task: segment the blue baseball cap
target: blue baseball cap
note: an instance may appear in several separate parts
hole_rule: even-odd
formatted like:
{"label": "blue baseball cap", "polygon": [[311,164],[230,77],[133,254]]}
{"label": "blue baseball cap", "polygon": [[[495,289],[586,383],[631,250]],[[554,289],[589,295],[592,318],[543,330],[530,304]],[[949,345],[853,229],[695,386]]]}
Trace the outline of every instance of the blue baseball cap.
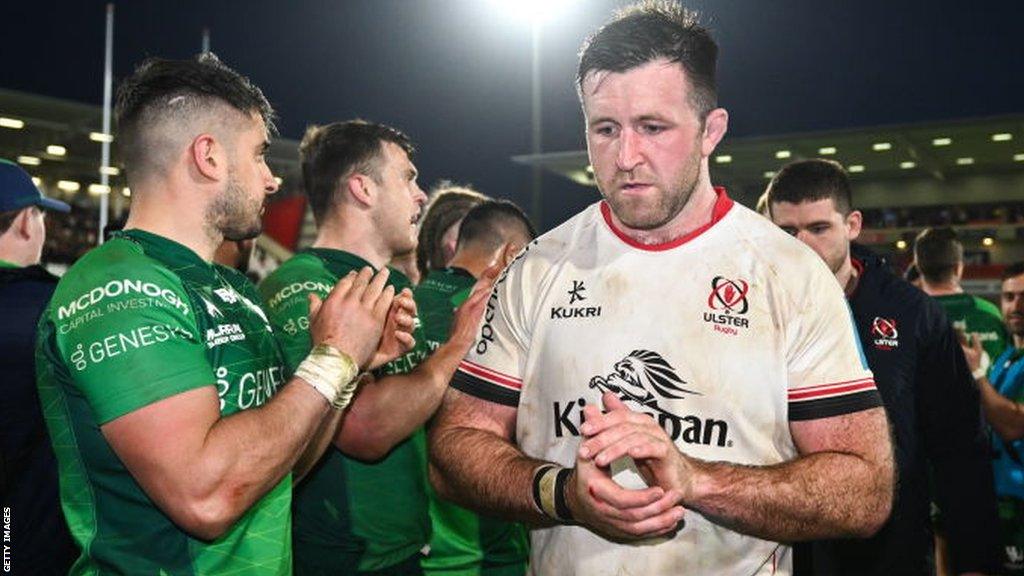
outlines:
{"label": "blue baseball cap", "polygon": [[65,213],[70,211],[70,207],[67,203],[46,197],[34,184],[29,174],[16,164],[4,159],[0,159],[0,212],[18,210],[30,206],[36,206],[41,208]]}

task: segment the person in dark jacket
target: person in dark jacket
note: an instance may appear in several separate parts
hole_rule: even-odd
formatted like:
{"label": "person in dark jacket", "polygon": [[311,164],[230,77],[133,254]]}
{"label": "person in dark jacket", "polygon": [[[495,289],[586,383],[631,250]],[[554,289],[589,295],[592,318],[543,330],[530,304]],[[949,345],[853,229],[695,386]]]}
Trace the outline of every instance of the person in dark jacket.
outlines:
{"label": "person in dark jacket", "polygon": [[37,321],[55,288],[58,279],[39,265],[45,234],[45,210],[70,211],[68,204],[44,197],[24,170],[9,161],[0,159],[0,319],[0,446],[0,486],[4,524],[10,523],[10,540],[3,543],[10,548],[10,573],[66,574],[77,554],[60,508],[56,461],[40,408],[35,379],[34,354]]}
{"label": "person in dark jacket", "polygon": [[898,488],[890,519],[874,537],[862,540],[833,540],[812,542],[796,549],[797,574],[915,575],[934,574],[933,541],[929,511],[932,498],[941,507],[953,565],[957,573],[998,572],[997,520],[987,435],[981,416],[979,397],[957,336],[939,303],[891,272],[883,259],[863,247],[850,244],[859,235],[862,215],[851,207],[849,179],[844,169],[834,161],[814,159],[791,163],[778,172],[768,186],[768,205],[772,221],[813,249],[824,260],[845,290],[867,362],[874,376],[893,429],[898,479]]}

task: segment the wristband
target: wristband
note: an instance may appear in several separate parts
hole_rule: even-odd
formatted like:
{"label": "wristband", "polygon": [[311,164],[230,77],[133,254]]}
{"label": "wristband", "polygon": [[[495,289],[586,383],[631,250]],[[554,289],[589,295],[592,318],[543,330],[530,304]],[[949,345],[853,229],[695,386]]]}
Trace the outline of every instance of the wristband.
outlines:
{"label": "wristband", "polygon": [[972,376],[975,380],[979,380],[987,375],[988,370],[991,365],[991,360],[987,352],[982,351],[979,367],[972,372]]}
{"label": "wristband", "polygon": [[565,487],[572,469],[552,464],[546,464],[537,468],[534,473],[532,485],[533,502],[538,511],[549,518],[563,524],[570,524],[574,521],[565,496]]}
{"label": "wristband", "polygon": [[327,399],[331,406],[336,409],[343,409],[349,404],[359,381],[359,369],[355,362],[346,354],[327,344],[320,344],[312,348],[309,354],[296,369],[294,376],[299,378],[306,382]]}

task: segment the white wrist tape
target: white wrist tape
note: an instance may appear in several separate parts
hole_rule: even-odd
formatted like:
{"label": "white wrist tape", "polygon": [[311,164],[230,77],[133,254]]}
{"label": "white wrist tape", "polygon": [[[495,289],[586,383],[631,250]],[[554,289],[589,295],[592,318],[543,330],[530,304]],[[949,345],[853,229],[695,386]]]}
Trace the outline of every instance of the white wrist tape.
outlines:
{"label": "white wrist tape", "polygon": [[988,354],[983,350],[980,360],[980,364],[978,368],[972,372],[972,375],[975,380],[978,380],[986,376],[989,369],[991,365],[991,359]]}
{"label": "white wrist tape", "polygon": [[312,349],[309,354],[296,369],[294,376],[302,379],[327,399],[331,406],[337,409],[343,409],[349,404],[356,389],[359,379],[359,370],[357,365],[349,356],[327,344],[319,344]]}

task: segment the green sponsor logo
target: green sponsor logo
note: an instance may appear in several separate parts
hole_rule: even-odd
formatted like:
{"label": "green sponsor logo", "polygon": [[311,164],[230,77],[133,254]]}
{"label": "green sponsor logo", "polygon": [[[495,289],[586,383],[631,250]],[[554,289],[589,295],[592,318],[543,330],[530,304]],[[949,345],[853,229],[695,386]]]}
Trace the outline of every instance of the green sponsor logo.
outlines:
{"label": "green sponsor logo", "polygon": [[109,359],[135,350],[144,348],[176,338],[191,339],[192,335],[180,327],[168,325],[145,325],[134,329],[110,335],[102,339],[85,344],[81,343],[76,346],[70,357],[71,362],[76,371],[81,371],[92,365],[97,365]]}
{"label": "green sponsor logo", "polygon": [[58,307],[58,319],[63,320],[87,310],[106,299],[132,294],[140,294],[153,298],[158,298],[181,311],[185,315],[189,315],[189,308],[179,297],[176,293],[171,290],[161,287],[154,283],[138,280],[123,279],[111,281],[102,286],[94,288],[83,294],[66,305]]}
{"label": "green sponsor logo", "polygon": [[315,292],[319,294],[324,294],[328,293],[333,289],[332,285],[322,282],[306,281],[304,282],[296,282],[284,287],[270,298],[267,303],[269,307],[276,308],[284,300],[298,293],[302,293]]}

